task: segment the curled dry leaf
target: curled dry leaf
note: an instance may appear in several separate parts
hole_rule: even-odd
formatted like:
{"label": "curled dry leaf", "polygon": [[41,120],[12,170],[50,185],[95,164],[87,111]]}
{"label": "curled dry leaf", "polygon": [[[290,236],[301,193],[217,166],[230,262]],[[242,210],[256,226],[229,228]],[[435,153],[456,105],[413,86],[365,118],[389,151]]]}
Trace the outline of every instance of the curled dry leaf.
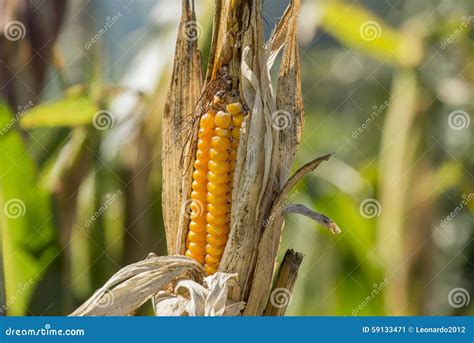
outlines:
{"label": "curled dry leaf", "polygon": [[323,226],[329,229],[333,234],[337,234],[341,232],[341,230],[333,220],[325,215],[311,210],[304,205],[300,204],[290,204],[285,208],[284,212],[285,214],[292,213],[300,214],[305,216],[314,220]]}
{"label": "curled dry leaf", "polygon": [[123,268],[115,274],[82,305],[71,314],[73,316],[121,316],[132,315],[139,307],[153,296],[167,289],[177,280],[181,278],[187,278],[198,282],[202,282],[203,270],[199,263],[191,259],[181,256],[164,256],[158,257],[154,256],[141,261],[127,266]]}

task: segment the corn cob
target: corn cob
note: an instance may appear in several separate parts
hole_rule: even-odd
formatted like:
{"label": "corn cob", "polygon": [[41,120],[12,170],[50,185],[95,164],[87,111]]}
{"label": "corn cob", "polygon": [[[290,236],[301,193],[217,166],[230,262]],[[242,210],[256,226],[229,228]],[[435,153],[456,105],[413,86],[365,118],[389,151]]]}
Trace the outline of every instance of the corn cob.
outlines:
{"label": "corn cob", "polygon": [[210,275],[216,272],[223,254],[227,241],[230,228],[230,217],[232,192],[232,184],[240,135],[240,129],[245,116],[242,104],[234,97],[230,97],[225,102],[222,96],[216,95],[210,108],[200,119],[199,137],[194,167],[191,200],[191,218],[186,243],[186,256],[193,258],[204,265],[205,272]]}

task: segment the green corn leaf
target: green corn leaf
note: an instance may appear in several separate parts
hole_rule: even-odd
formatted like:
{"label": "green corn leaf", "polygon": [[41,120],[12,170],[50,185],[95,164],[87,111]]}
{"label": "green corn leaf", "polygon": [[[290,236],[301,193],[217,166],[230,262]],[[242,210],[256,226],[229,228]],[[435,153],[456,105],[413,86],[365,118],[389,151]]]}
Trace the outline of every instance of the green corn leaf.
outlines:
{"label": "green corn leaf", "polygon": [[14,116],[5,104],[0,101],[0,219],[3,267],[6,296],[6,302],[1,310],[11,315],[22,315],[27,314],[27,308],[38,282],[46,271],[49,264],[58,253],[53,223],[53,218],[49,194],[37,186],[35,179],[36,173],[35,167],[26,150],[20,135],[15,127],[20,115]]}
{"label": "green corn leaf", "polygon": [[67,96],[54,102],[40,104],[29,111],[21,118],[20,123],[23,128],[50,127],[72,127],[93,124],[94,116],[98,113],[99,109],[92,99],[85,95],[78,96],[74,95],[72,96]]}
{"label": "green corn leaf", "polygon": [[350,48],[356,49],[365,54],[384,63],[389,63],[394,65],[411,66],[418,64],[422,56],[422,49],[420,44],[414,31],[412,30],[410,35],[405,34],[396,30],[388,25],[380,18],[363,8],[354,4],[349,4],[341,2],[326,2],[321,9],[322,11],[322,19],[321,24],[324,29],[343,44]]}

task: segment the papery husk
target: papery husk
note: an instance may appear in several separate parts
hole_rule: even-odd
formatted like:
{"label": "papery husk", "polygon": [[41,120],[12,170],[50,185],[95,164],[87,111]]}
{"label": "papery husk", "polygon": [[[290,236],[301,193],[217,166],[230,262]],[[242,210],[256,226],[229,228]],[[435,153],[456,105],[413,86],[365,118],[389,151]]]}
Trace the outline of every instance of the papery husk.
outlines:
{"label": "papery husk", "polygon": [[158,316],[169,316],[170,314],[178,316],[237,316],[245,306],[245,302],[240,302],[234,303],[228,299],[228,291],[229,287],[236,282],[237,274],[228,274],[219,272],[205,278],[202,284],[193,280],[185,279],[179,280],[176,285],[173,294],[163,292],[155,297],[154,304],[155,314]]}
{"label": "papery husk", "polygon": [[70,315],[73,316],[126,316],[131,315],[147,301],[160,292],[168,289],[177,280],[183,278],[193,280],[202,283],[203,275],[203,271],[202,267],[198,262],[183,256],[164,256],[158,257],[152,253],[147,259],[127,266],[123,268],[115,274],[83,304]]}
{"label": "papery husk", "polygon": [[170,88],[164,110],[162,125],[162,170],[163,176],[162,195],[163,213],[167,242],[168,254],[172,255],[177,253],[177,226],[183,213],[183,199],[187,193],[183,186],[182,180],[185,173],[187,165],[183,163],[183,152],[188,144],[187,137],[189,130],[189,119],[192,115],[203,86],[201,60],[197,39],[189,39],[189,29],[197,25],[194,11],[189,0],[183,0],[182,15],[177,39],[174,64]]}

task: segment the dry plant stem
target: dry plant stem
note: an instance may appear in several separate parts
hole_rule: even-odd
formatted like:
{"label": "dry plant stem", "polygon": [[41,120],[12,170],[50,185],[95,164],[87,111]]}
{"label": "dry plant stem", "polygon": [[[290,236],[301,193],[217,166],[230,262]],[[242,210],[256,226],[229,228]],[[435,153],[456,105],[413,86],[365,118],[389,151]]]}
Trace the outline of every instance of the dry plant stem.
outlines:
{"label": "dry plant stem", "polygon": [[[409,260],[404,254],[406,250],[405,219],[407,208],[407,199],[413,199],[410,189],[414,162],[414,149],[416,145],[413,141],[413,136],[416,131],[416,120],[419,113],[420,92],[417,71],[413,69],[400,69],[394,75],[392,82],[392,89],[389,108],[385,116],[382,139],[380,148],[379,169],[384,177],[381,181],[379,199],[382,210],[377,222],[377,232],[378,242],[384,244],[378,244],[378,256],[384,264],[387,275],[391,281],[384,291],[385,307],[388,313],[395,315],[412,315],[411,308],[402,304],[408,304],[408,276],[411,257]],[[390,144],[396,134],[398,144]]]}
{"label": "dry plant stem", "polygon": [[202,87],[202,75],[200,54],[197,47],[197,40],[189,39],[186,34],[186,27],[196,21],[189,0],[184,0],[182,14],[176,46],[175,57],[170,89],[165,106],[162,125],[162,161],[163,177],[162,194],[163,214],[167,240],[168,255],[176,254],[177,237],[178,233],[176,227],[180,220],[183,204],[183,198],[187,195],[182,184],[185,167],[182,163],[182,155],[187,143],[184,133],[189,119],[199,98]]}
{"label": "dry plant stem", "polygon": [[[280,289],[286,289],[291,294],[298,275],[298,271],[303,259],[303,254],[296,252],[290,248],[286,252],[277,272],[274,285],[273,290]],[[270,301],[269,301],[265,310],[264,315],[267,316],[283,316],[287,308],[288,304],[284,306],[276,306]]]}

